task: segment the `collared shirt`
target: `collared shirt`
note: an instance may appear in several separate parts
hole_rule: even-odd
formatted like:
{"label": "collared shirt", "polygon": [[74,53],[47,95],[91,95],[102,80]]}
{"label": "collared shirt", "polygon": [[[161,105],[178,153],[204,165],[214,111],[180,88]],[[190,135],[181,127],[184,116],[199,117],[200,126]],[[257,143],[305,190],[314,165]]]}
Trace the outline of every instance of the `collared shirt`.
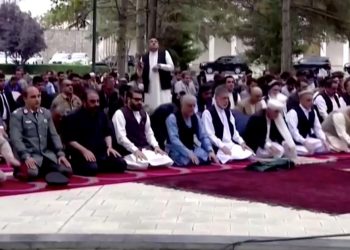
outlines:
{"label": "collared shirt", "polygon": [[[138,149],[127,137],[127,135],[125,127],[127,126],[125,118],[123,113],[121,110],[117,110],[114,115],[112,119],[113,125],[115,129],[117,140],[117,142],[130,152],[134,152],[138,150]],[[145,133],[148,144],[153,147],[158,147],[158,143],[154,136],[154,133],[151,127],[150,123],[150,119],[148,114],[146,114],[147,116],[145,125],[145,129],[144,133]],[[141,121],[141,115],[139,111],[134,111],[133,113],[138,123],[142,122]]]}
{"label": "collared shirt", "polygon": [[[231,92],[229,93],[230,109],[234,109],[236,105],[235,104],[233,97],[233,93]],[[239,93],[237,93],[237,103],[241,101],[241,97]]]}
{"label": "collared shirt", "polygon": [[82,106],[82,103],[79,97],[73,94],[71,99],[63,93],[61,93],[54,99],[51,106],[51,110],[52,110],[59,113],[61,116],[66,115]]}
{"label": "collared shirt", "polygon": [[[227,117],[225,112],[226,111],[216,106],[218,105],[214,104],[215,108],[224,127],[223,130],[223,138],[222,140],[216,136],[211,114],[209,110],[205,110],[203,113],[202,118],[204,128],[209,137],[211,141],[216,147],[221,148],[225,145],[223,143],[232,142],[232,140],[237,143],[240,144],[244,143],[244,141],[237,130],[236,131],[235,120],[231,112],[230,114],[230,118],[228,122]],[[229,126],[229,122],[233,125],[234,133],[232,137],[230,131]]]}
{"label": "collared shirt", "polygon": [[190,94],[195,96],[197,95],[197,91],[195,86],[192,80],[188,85],[186,84],[182,81],[177,81],[174,87],[174,91],[176,94],[180,94],[180,92],[185,92],[186,94]]}
{"label": "collared shirt", "polygon": [[[304,144],[306,139],[300,133],[298,129],[298,117],[297,112],[293,109],[292,109],[286,114],[286,119],[289,129],[294,140],[299,143]],[[319,119],[315,111],[313,111],[315,114],[314,127],[313,125],[312,131],[316,136],[318,138],[322,140],[325,140],[326,138],[321,126]],[[310,111],[306,109],[301,105],[300,106],[304,113],[307,118],[308,120]]]}
{"label": "collared shirt", "polygon": [[[168,144],[169,149],[179,152],[181,155],[188,156],[192,151],[185,146],[181,141],[179,135],[178,127],[176,118],[174,114],[171,114],[166,120],[166,124],[169,137]],[[201,120],[200,120],[197,115],[198,123],[198,138],[197,138],[201,143],[201,147],[207,152],[213,151],[210,140],[208,136],[203,127]],[[191,119],[188,119],[184,121],[188,127],[191,127],[192,125]]]}
{"label": "collared shirt", "polygon": [[8,119],[11,112],[9,104],[6,96],[5,91],[0,91],[1,104],[3,107],[3,112],[1,117],[3,121],[6,121]]}
{"label": "collared shirt", "polygon": [[[325,101],[322,95],[318,95],[315,99],[314,102],[315,106],[317,106],[319,112],[322,118],[325,119],[328,115],[327,110],[327,106]],[[338,105],[334,97],[335,96],[329,96],[333,106],[333,111],[338,110],[347,106],[344,100],[338,96],[340,107],[338,107]]]}

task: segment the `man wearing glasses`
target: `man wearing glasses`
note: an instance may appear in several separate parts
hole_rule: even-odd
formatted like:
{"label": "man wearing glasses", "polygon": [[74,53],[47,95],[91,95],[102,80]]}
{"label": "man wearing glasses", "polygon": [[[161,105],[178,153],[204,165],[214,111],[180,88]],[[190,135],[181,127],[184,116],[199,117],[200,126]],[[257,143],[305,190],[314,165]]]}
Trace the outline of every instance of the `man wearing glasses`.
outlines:
{"label": "man wearing glasses", "polygon": [[168,166],[173,164],[173,161],[169,158],[165,152],[161,150],[152,130],[149,117],[143,108],[143,92],[136,88],[132,88],[127,95],[127,105],[121,109],[116,111],[112,119],[115,130],[117,141],[124,149],[124,152],[121,151],[128,165],[128,169],[135,170],[142,170],[146,169],[150,166]]}

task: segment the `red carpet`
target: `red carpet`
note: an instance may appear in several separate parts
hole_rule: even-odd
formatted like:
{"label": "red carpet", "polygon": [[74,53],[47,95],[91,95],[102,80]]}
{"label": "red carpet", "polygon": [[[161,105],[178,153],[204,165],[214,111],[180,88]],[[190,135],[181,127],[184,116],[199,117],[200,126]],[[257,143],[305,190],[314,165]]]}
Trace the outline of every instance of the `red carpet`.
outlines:
{"label": "red carpet", "polygon": [[[205,173],[221,171],[229,169],[241,169],[246,166],[247,162],[239,162],[232,165],[216,165],[196,167],[186,168],[178,168],[174,167],[168,168],[156,168],[141,172],[128,172],[121,174],[115,174],[111,173],[105,174],[100,174],[95,177],[91,177],[73,176],[69,185],[65,187],[53,188],[48,187],[44,181],[40,180],[29,183],[21,182],[15,179],[11,175],[5,183],[0,183],[0,196],[16,195],[19,194],[48,191],[60,189],[66,189],[100,185],[104,185],[139,181],[151,178],[179,175],[185,175],[195,173]],[[10,172],[13,170],[5,165],[1,165],[0,168],[5,172]]]}
{"label": "red carpet", "polygon": [[[196,192],[243,199],[247,200],[311,210],[335,214],[350,213],[350,171],[340,171],[350,167],[350,154],[323,155],[318,158],[336,158],[340,161],[332,163],[302,166],[290,171],[269,173],[256,173],[243,170],[248,162],[240,162],[228,165],[218,165],[184,168],[168,168],[152,169],[142,172],[129,172],[122,174],[101,174],[96,177],[88,177],[74,176],[68,186],[59,189],[66,189],[131,182],[139,182],[187,190]],[[0,196],[4,196],[56,190],[52,188],[47,187],[45,182],[39,180],[31,183],[19,182],[10,176],[5,183],[0,184]],[[0,165],[1,170],[7,172],[12,170],[6,166]]]}
{"label": "red carpet", "polygon": [[230,170],[211,173],[193,174],[185,176],[177,176],[146,180],[143,183],[156,185],[219,196],[228,197],[271,204],[292,207],[298,209],[304,209],[332,214],[341,214],[350,213],[350,160],[342,160],[344,161],[324,164],[301,166],[295,169],[282,171],[261,173],[244,170]]}

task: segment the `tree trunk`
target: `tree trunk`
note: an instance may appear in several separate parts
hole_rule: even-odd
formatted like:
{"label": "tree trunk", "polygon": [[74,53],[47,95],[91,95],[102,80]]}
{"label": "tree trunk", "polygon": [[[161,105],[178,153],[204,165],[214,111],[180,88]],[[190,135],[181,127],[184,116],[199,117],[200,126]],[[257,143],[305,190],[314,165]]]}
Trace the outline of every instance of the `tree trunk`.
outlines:
{"label": "tree trunk", "polygon": [[291,71],[292,69],[292,39],[291,34],[292,32],[290,19],[291,11],[291,0],[283,0],[282,11],[282,40],[281,61],[281,71]]}
{"label": "tree trunk", "polygon": [[126,37],[125,35],[127,31],[127,10],[128,0],[121,0],[121,2],[119,10],[118,30],[117,47],[117,67],[120,77],[124,77],[126,70]]}
{"label": "tree trunk", "polygon": [[149,10],[148,27],[148,39],[153,38],[151,37],[156,37],[157,31],[157,12],[158,0],[149,0]]}
{"label": "tree trunk", "polygon": [[141,0],[137,0],[136,5],[136,38],[137,48],[136,57],[138,60],[143,53],[144,53],[145,47],[145,34],[146,30],[145,23],[145,7],[146,9],[145,2],[147,1]]}

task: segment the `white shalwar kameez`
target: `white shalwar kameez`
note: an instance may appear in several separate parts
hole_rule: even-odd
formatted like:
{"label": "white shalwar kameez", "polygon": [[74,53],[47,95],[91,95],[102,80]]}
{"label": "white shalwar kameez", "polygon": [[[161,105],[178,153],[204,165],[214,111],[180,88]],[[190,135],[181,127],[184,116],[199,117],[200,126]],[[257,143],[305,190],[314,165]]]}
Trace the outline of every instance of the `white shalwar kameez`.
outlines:
{"label": "white shalwar kameez", "polygon": [[148,105],[149,110],[155,110],[159,105],[171,102],[172,98],[171,93],[171,89],[163,90],[161,88],[160,77],[158,71],[153,71],[153,68],[158,65],[159,65],[162,70],[170,72],[174,70],[174,65],[171,57],[168,51],[165,51],[166,63],[167,64],[158,64],[158,50],[154,52],[150,51],[149,54],[149,86],[148,93],[145,93],[145,103],[147,107]]}

